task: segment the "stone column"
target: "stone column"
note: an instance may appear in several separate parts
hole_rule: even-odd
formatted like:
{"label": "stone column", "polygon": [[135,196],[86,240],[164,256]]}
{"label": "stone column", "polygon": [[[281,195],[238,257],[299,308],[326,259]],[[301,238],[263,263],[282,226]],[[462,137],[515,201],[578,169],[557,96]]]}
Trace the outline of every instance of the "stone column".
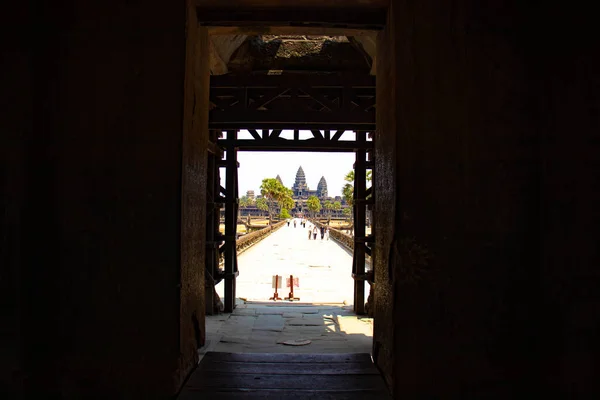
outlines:
{"label": "stone column", "polygon": [[[511,397],[522,393],[589,392],[593,367],[591,350],[598,309],[593,283],[598,281],[598,129],[598,71],[591,28],[594,24],[579,11],[548,7],[534,8],[519,2],[418,1],[391,1],[387,27],[378,37],[376,166],[375,265],[376,281],[374,355],[397,398]],[[558,34],[552,22],[560,20],[563,27]]]}
{"label": "stone column", "polygon": [[[208,71],[197,56],[206,43],[206,34],[196,29],[193,5],[186,21],[186,3],[154,0],[131,4],[111,0],[98,3],[54,2],[37,8],[28,49],[33,50],[29,71],[34,85],[31,94],[33,128],[24,130],[23,147],[22,180],[21,202],[18,225],[20,252],[19,286],[22,341],[22,374],[25,387],[35,393],[71,398],[107,396],[135,398],[173,396],[197,359],[196,350],[203,340],[204,199]],[[15,126],[27,126],[31,121],[25,119]]]}

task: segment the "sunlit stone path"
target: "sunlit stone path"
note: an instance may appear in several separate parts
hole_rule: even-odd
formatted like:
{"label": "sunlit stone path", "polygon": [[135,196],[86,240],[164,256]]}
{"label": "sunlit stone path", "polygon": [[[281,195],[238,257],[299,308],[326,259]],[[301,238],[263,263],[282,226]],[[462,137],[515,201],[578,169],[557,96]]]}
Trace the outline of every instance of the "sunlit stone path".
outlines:
{"label": "sunlit stone path", "polygon": [[[344,303],[349,305],[353,303],[353,280],[351,276],[352,254],[332,240],[321,240],[319,234],[316,240],[308,239],[308,226],[303,228],[298,221],[296,228],[292,224],[283,227],[242,254],[238,257],[239,275],[237,282],[237,297],[249,300],[267,301],[273,295],[272,276],[277,275],[285,277],[292,275],[299,278],[300,287],[294,290],[295,296],[300,298],[300,302],[321,303]],[[284,283],[279,292],[281,298],[287,297],[289,290]],[[223,297],[223,283],[217,286],[218,294]],[[366,288],[365,299],[368,294],[368,284]]]}

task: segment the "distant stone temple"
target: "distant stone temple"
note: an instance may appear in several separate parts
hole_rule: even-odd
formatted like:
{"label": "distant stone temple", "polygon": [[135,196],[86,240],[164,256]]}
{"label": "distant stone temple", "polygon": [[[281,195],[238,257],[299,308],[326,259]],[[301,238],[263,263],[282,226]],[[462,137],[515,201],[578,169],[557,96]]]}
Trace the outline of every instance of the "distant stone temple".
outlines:
{"label": "distant stone temple", "polygon": [[[294,208],[289,212],[295,216],[306,214],[307,208],[306,204],[309,197],[316,196],[322,203],[321,215],[328,213],[335,217],[342,217],[342,211],[347,205],[344,199],[340,196],[330,197],[328,194],[327,182],[324,176],[320,177],[316,190],[311,190],[306,183],[306,176],[301,165],[297,172],[294,183],[291,189],[293,193],[292,197],[294,201]],[[251,205],[240,210],[240,215],[262,216],[266,212],[259,210],[255,205]],[[334,202],[338,201],[341,203],[343,209],[338,210],[325,210],[324,203],[326,201]],[[250,199],[254,199],[254,191],[248,191],[246,196]],[[285,186],[280,176],[278,174],[276,178],[281,184]],[[263,197],[260,194],[257,198]]]}
{"label": "distant stone temple", "polygon": [[334,201],[336,200],[328,197],[327,183],[323,175],[321,178],[315,190],[310,190],[307,185],[304,171],[301,165],[297,172],[294,184],[292,187],[293,195],[293,199],[295,203],[295,208],[291,211],[295,214],[302,213],[302,210],[306,208],[306,202],[309,197],[314,196],[318,197],[321,202],[327,200]]}

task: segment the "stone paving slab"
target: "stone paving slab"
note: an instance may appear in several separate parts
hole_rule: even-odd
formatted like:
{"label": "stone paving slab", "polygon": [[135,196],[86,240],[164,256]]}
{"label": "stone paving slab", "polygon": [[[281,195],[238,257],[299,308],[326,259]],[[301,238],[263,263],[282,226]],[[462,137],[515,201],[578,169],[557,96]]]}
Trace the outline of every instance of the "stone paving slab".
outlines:
{"label": "stone paving slab", "polygon": [[281,336],[281,332],[275,332],[258,330],[254,330],[250,338],[252,344],[257,346],[264,345],[271,345],[277,342]]}
{"label": "stone paving slab", "polygon": [[282,307],[266,307],[262,308],[256,308],[254,309],[257,315],[281,315],[289,310],[288,308]]}
{"label": "stone paving slab", "polygon": [[274,315],[264,314],[258,316],[254,325],[254,330],[273,331],[280,332],[284,329],[285,321],[281,315]]}
{"label": "stone paving slab", "polygon": [[250,340],[250,335],[223,335],[219,341],[221,343],[231,343],[244,344],[248,344],[250,343],[249,338]]}
{"label": "stone paving slab", "polygon": [[[240,308],[231,314],[224,314],[206,317],[207,341],[206,346],[198,351],[200,357],[207,351],[253,353],[259,352],[280,353],[334,353],[355,352],[370,353],[372,346],[372,319],[357,317],[344,307],[327,305],[310,305],[268,306],[247,303],[245,308]],[[287,340],[302,340],[310,340],[310,344],[302,346],[292,346],[281,344]]]}
{"label": "stone paving slab", "polygon": [[286,321],[286,325],[310,326],[323,326],[324,322],[322,318],[318,317],[319,318],[293,318],[289,319]]}
{"label": "stone paving slab", "polygon": [[[342,304],[351,304],[354,297],[353,293],[354,281],[351,276],[352,255],[333,240],[307,240],[307,228],[292,227],[284,226],[239,256],[238,261],[239,275],[236,281],[236,296],[250,300],[267,301],[273,295],[272,276],[277,275],[287,278],[291,275],[300,279],[300,286],[294,289],[295,294],[301,301],[310,303],[323,302]],[[285,297],[290,290],[283,285],[279,290],[280,297]],[[221,282],[216,288],[219,295],[223,295],[224,286]],[[368,295],[368,285],[366,285],[365,299]]]}
{"label": "stone paving slab", "polygon": [[250,309],[246,308],[236,307],[233,312],[232,315],[239,316],[252,316],[256,315],[256,309]]}
{"label": "stone paving slab", "polygon": [[323,326],[286,326],[282,332],[282,336],[288,337],[309,338],[316,338],[329,335],[340,335],[336,332]]}
{"label": "stone paving slab", "polygon": [[282,316],[284,318],[302,318],[303,314],[301,313],[289,312],[285,312],[287,313],[283,313]]}

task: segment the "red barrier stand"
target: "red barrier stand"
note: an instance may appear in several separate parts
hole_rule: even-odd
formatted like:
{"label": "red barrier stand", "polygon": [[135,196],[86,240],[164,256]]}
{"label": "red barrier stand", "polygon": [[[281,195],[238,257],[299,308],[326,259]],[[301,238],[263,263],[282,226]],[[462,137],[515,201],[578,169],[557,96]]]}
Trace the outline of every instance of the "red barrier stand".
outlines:
{"label": "red barrier stand", "polygon": [[270,298],[270,300],[275,300],[273,301],[280,300],[284,300],[278,296],[278,288],[281,288],[281,277],[278,275],[274,275],[276,276],[273,276],[272,286],[275,290],[273,297]]}
{"label": "red barrier stand", "polygon": [[294,297],[294,286],[299,288],[299,278],[294,278],[293,275],[289,275],[291,276],[286,280],[286,286],[290,288],[290,292],[288,297],[285,298],[285,300],[293,301],[296,300],[300,300],[300,298],[296,297]]}

